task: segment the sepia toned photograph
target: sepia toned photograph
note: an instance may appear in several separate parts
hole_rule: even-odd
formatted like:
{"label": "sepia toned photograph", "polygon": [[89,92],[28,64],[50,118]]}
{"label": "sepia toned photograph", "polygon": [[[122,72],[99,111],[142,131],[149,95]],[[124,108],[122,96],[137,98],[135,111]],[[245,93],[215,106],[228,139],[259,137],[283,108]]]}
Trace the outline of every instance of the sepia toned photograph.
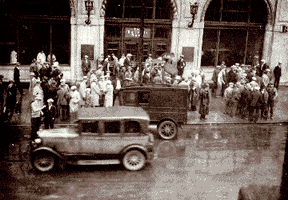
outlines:
{"label": "sepia toned photograph", "polygon": [[0,178],[0,199],[7,200],[122,200],[288,200],[288,142],[288,0],[282,0],[0,0]]}

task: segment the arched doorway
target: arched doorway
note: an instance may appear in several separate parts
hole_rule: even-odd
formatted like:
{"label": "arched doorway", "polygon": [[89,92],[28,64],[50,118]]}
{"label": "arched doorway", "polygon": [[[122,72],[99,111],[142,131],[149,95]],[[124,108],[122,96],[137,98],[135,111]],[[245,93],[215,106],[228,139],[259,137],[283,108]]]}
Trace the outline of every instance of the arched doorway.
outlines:
{"label": "arched doorway", "polygon": [[205,16],[205,25],[203,38],[202,53],[201,66],[214,66],[218,65],[223,61],[225,61],[227,66],[230,66],[236,63],[245,64],[252,64],[254,56],[259,56],[261,59],[264,40],[265,28],[268,21],[268,11],[266,3],[262,0],[212,0],[208,7]]}
{"label": "arched doorway", "polygon": [[[0,25],[0,51],[1,55],[0,62],[2,64],[6,64],[10,62],[10,54],[12,50],[16,50],[19,58],[18,61],[22,64],[31,64],[33,58],[35,58],[42,48],[47,56],[49,52],[51,43],[53,53],[55,54],[60,64],[68,64],[70,60],[70,4],[69,0],[49,0],[45,1],[41,0],[11,0],[9,1],[0,1],[0,13],[4,16],[4,20],[1,20]],[[50,33],[52,33],[52,38],[50,38]]]}
{"label": "arched doorway", "polygon": [[[105,56],[112,53],[119,57],[123,54],[131,53],[134,57],[134,59],[137,59],[138,49],[138,44],[140,28],[141,4],[141,0],[108,0],[107,2],[105,20],[105,25],[104,48]],[[143,50],[144,60],[148,57],[148,54],[152,54],[153,58],[159,56],[165,52],[169,52],[171,44],[172,25],[173,13],[174,15],[173,3],[169,0],[147,0],[145,3],[145,21]]]}

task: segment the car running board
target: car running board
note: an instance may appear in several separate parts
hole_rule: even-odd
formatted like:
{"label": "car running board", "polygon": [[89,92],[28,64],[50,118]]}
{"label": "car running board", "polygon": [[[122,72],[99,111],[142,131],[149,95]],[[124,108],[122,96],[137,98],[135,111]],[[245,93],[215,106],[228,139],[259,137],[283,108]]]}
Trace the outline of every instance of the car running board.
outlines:
{"label": "car running board", "polygon": [[111,160],[78,160],[76,163],[76,165],[108,165],[121,164],[121,162],[119,160],[115,159]]}

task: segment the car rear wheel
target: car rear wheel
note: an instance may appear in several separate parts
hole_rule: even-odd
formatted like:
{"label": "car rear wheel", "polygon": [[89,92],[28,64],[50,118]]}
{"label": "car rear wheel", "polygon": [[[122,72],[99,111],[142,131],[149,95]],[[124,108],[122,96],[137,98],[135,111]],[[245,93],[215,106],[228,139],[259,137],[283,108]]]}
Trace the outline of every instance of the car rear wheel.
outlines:
{"label": "car rear wheel", "polygon": [[131,171],[135,171],[139,170],[143,168],[146,162],[146,160],[145,156],[141,151],[137,150],[131,150],[126,153],[123,158],[123,164],[126,169]]}
{"label": "car rear wheel", "polygon": [[158,127],[158,132],[161,138],[167,140],[169,140],[175,138],[177,134],[177,127],[175,123],[171,121],[164,121],[160,123]]}
{"label": "car rear wheel", "polygon": [[33,165],[36,169],[37,171],[42,172],[47,172],[52,170],[55,166],[56,161],[55,156],[49,153],[38,153],[35,157],[33,161]]}

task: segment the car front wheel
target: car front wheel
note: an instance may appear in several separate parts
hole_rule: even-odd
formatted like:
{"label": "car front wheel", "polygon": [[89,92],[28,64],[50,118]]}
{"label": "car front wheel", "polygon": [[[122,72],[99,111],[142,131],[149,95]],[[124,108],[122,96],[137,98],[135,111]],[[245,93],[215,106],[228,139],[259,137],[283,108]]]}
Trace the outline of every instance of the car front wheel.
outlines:
{"label": "car front wheel", "polygon": [[55,166],[55,162],[56,162],[55,158],[56,157],[51,154],[47,153],[39,153],[34,157],[33,162],[33,166],[40,172],[47,172],[52,170]]}
{"label": "car front wheel", "polygon": [[141,151],[137,150],[131,150],[126,153],[123,158],[123,164],[126,169],[131,171],[135,171],[139,170],[143,168],[146,162],[146,160],[145,156]]}
{"label": "car front wheel", "polygon": [[175,123],[171,121],[164,121],[160,123],[158,127],[158,132],[161,138],[167,140],[169,140],[175,138],[177,134],[177,127]]}

